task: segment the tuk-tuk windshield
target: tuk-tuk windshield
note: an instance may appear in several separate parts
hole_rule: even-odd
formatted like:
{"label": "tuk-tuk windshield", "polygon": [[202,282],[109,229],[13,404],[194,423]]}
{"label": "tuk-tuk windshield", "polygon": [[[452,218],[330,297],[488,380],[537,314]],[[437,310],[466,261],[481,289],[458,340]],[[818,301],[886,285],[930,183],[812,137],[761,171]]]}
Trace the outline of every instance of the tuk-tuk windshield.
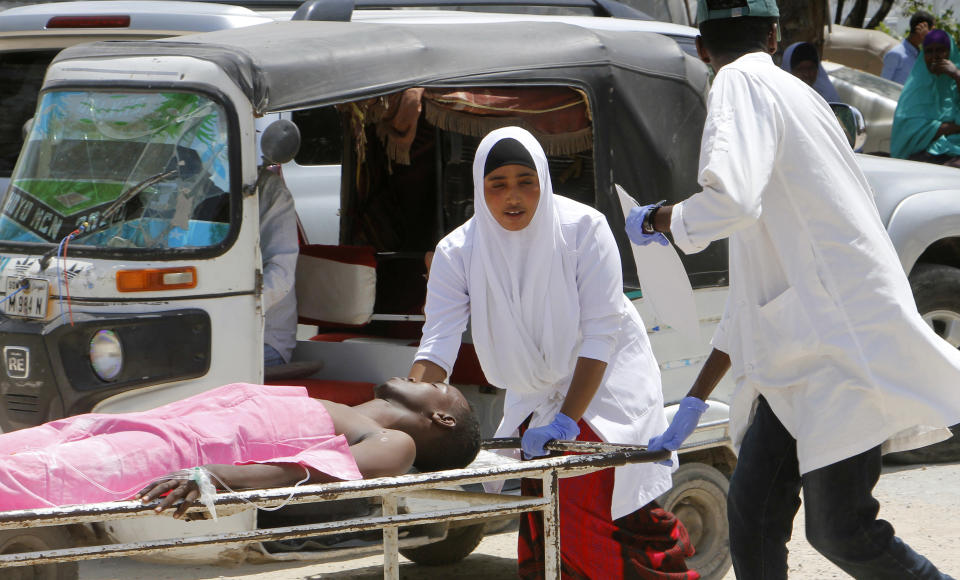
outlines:
{"label": "tuk-tuk windshield", "polygon": [[230,229],[230,209],[227,117],[222,107],[202,95],[182,92],[157,93],[85,91],[54,91],[43,94],[16,169],[0,206],[0,242],[59,242],[76,229],[84,229],[70,244],[91,247],[156,249],[209,247],[222,243]]}

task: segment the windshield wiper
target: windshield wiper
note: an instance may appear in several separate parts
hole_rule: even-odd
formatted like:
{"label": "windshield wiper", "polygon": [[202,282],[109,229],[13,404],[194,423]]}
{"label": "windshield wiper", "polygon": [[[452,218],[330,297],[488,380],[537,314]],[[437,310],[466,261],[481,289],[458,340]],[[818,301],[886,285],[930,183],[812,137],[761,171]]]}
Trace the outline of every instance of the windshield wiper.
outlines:
{"label": "windshield wiper", "polygon": [[[101,215],[98,219],[104,221],[108,219],[123,207],[146,188],[179,173],[179,169],[176,169],[156,174],[145,179],[123,192]],[[56,254],[61,245],[57,244],[39,258],[39,268],[42,273],[49,264],[50,259]],[[69,235],[75,234],[75,231]]]}
{"label": "windshield wiper", "polygon": [[107,220],[127,203],[148,187],[179,173],[179,169],[176,169],[157,174],[147,178],[122,193],[103,213],[99,219],[102,220]]}

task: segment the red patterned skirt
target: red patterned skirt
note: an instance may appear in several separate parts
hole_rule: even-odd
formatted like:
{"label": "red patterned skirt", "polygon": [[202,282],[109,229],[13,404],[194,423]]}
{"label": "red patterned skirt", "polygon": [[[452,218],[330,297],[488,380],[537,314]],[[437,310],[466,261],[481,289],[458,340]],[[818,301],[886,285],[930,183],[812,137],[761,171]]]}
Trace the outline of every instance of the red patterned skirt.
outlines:
{"label": "red patterned skirt", "polygon": [[[687,531],[673,514],[663,509],[654,501],[634,512],[613,521],[610,512],[614,482],[614,469],[607,469],[582,476],[560,479],[561,574],[563,579],[576,580],[586,579],[605,580],[627,579],[658,580],[695,580],[700,578],[699,573],[686,569],[685,558],[695,554]],[[522,515],[519,532],[518,553],[520,578],[532,580],[544,578],[544,554],[543,521],[541,512],[528,512]],[[522,495],[542,495],[542,481],[538,479],[523,479],[521,485]],[[601,441],[585,422],[581,420],[579,441]]]}

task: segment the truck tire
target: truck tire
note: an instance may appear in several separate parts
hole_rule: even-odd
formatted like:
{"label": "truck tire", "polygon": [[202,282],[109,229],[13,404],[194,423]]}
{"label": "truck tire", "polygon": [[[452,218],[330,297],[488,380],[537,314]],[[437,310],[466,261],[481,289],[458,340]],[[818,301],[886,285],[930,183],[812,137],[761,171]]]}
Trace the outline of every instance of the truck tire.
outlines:
{"label": "truck tire", "polygon": [[460,561],[468,556],[477,546],[483,538],[486,525],[481,523],[473,525],[449,529],[446,538],[440,541],[412,548],[403,548],[399,550],[402,555],[417,564],[431,566],[452,564]]}
{"label": "truck tire", "polygon": [[[0,531],[0,554],[10,554],[73,547],[72,537],[66,529],[61,527],[44,527],[31,529]],[[79,576],[78,562],[66,562],[62,563],[6,568],[2,576],[6,580],[32,579],[37,580],[76,580]]]}
{"label": "truck tire", "polygon": [[910,276],[910,282],[918,310],[926,322],[933,328],[935,332],[955,348],[960,348],[960,268],[936,264],[917,264]]}
{"label": "truck tire", "polygon": [[686,560],[688,568],[697,571],[704,580],[721,580],[732,565],[729,548],[729,535],[727,519],[727,496],[729,485],[727,478],[714,467],[701,463],[684,463],[673,474],[673,488],[657,499],[663,508],[675,514],[687,530],[696,551],[694,556]]}
{"label": "truck tire", "polygon": [[[960,268],[936,264],[917,264],[910,276],[911,285],[918,310],[925,321],[933,328],[935,332],[955,348],[960,348]],[[954,435],[948,440],[925,447],[913,450],[889,454],[884,457],[888,463],[905,464],[951,462],[960,460],[960,425],[955,425],[950,428]]]}

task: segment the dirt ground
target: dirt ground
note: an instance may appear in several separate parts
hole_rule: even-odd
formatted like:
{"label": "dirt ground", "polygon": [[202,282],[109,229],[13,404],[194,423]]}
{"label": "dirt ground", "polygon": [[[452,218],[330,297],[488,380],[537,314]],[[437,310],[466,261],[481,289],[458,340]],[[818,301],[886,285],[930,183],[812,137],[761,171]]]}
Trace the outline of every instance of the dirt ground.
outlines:
{"label": "dirt ground", "polygon": [[[960,578],[960,527],[954,518],[960,517],[960,464],[887,466],[876,489],[876,495],[881,503],[881,516],[893,524],[899,536],[919,552],[930,558],[944,572]],[[84,580],[192,580],[249,578],[264,580],[378,580],[382,578],[381,558],[376,556],[342,562],[315,564],[292,564],[246,565],[235,567],[201,566],[166,566],[136,562],[129,559],[82,562],[80,577]],[[457,565],[438,567],[422,567],[403,560],[400,576],[405,580],[436,580],[440,579],[487,580],[516,577],[516,532],[507,532],[486,537],[472,555]],[[813,550],[804,540],[802,510],[796,521],[793,539],[790,545],[790,578],[822,580],[847,577]],[[735,576],[731,570],[721,580],[733,580]]]}

